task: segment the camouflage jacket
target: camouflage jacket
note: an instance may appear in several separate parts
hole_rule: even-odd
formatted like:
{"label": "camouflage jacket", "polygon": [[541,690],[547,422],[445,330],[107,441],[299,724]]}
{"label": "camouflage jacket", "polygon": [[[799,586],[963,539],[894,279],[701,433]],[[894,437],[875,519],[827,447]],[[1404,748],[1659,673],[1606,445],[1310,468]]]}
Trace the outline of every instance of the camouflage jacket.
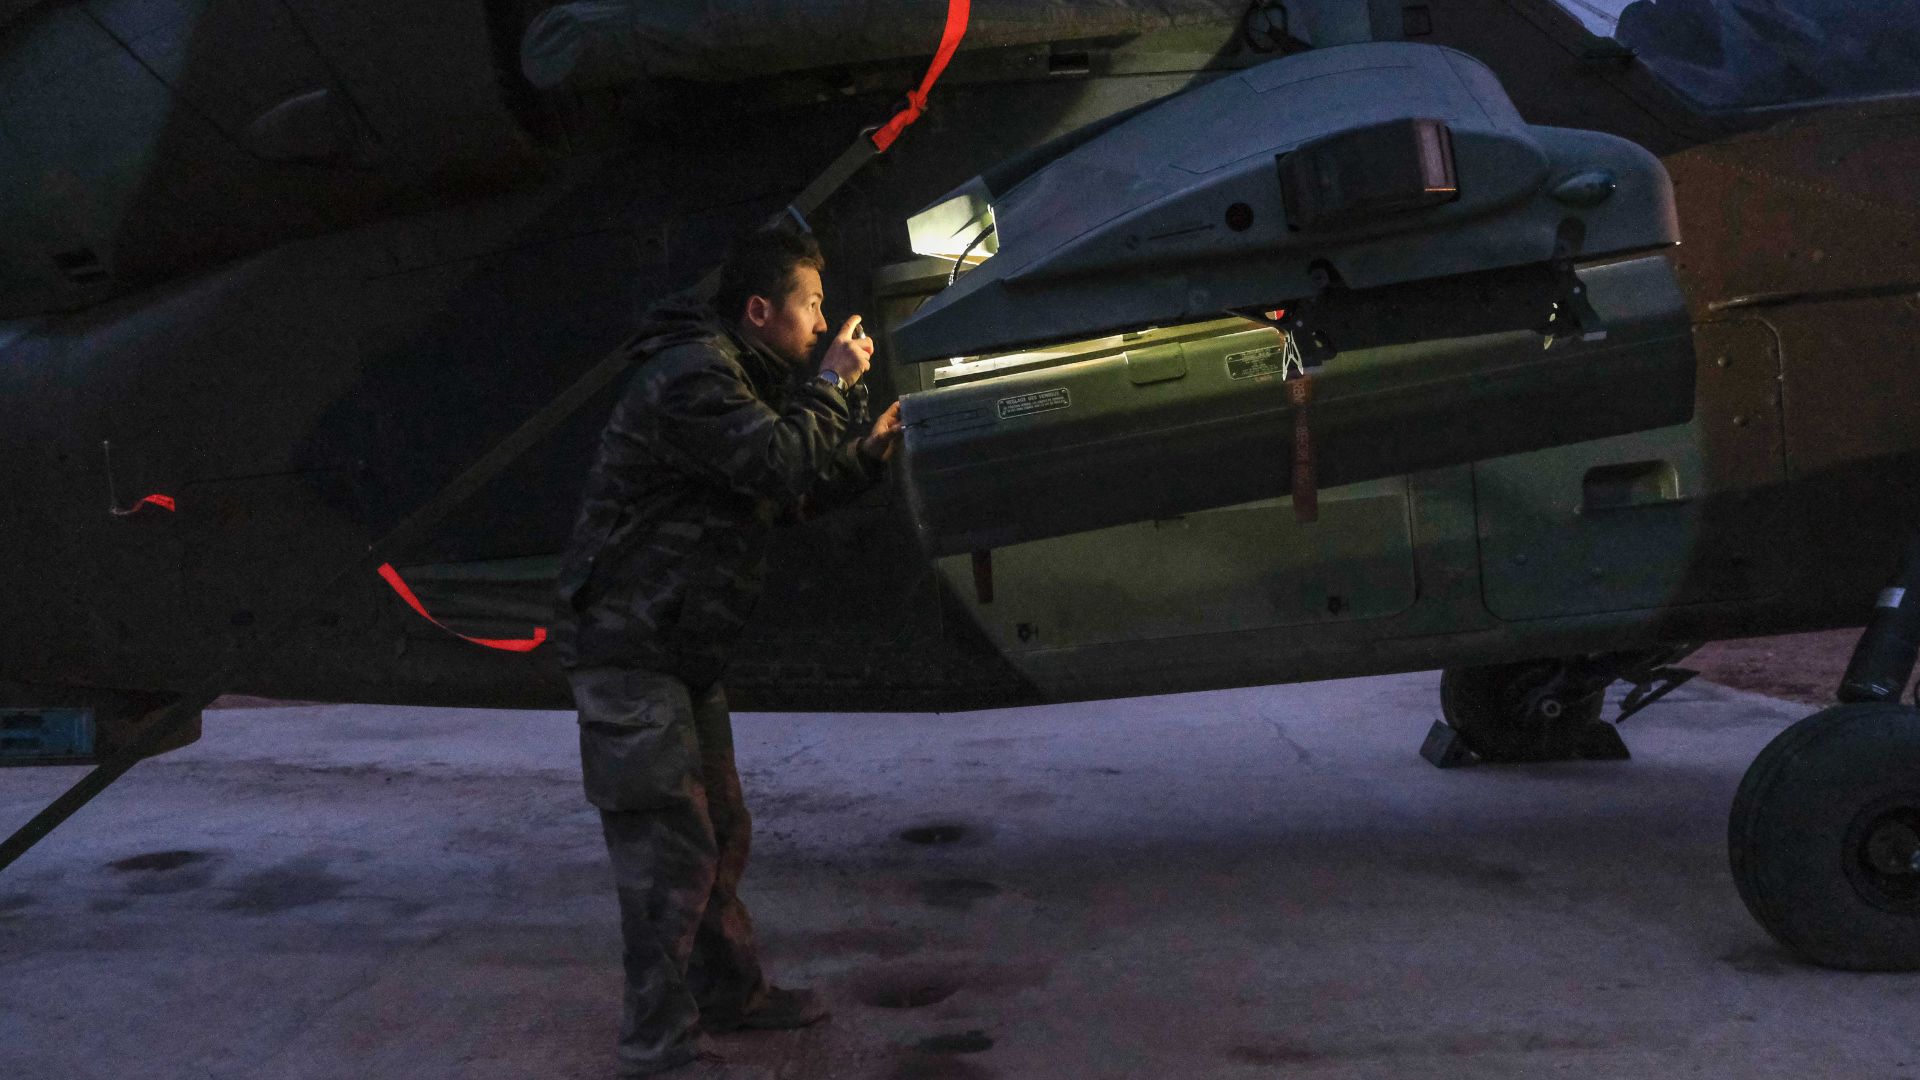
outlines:
{"label": "camouflage jacket", "polygon": [[583,504],[560,574],[555,646],[564,667],[630,666],[675,675],[697,691],[718,681],[735,639],[761,596],[771,529],[805,502],[813,513],[853,499],[879,479],[884,467],[860,455],[849,437],[850,403],[818,378],[797,379],[790,365],[734,333],[706,307],[677,296],[656,306],[628,344],[638,366],[603,432]]}

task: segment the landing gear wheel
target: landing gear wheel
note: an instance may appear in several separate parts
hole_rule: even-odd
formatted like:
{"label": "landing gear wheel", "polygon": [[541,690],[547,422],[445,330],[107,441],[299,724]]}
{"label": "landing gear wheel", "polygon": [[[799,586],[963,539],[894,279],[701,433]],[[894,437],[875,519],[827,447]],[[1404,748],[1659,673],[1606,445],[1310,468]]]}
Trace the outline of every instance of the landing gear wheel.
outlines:
{"label": "landing gear wheel", "polygon": [[1600,691],[1569,701],[1547,691],[1565,669],[1564,661],[1545,659],[1481,667],[1445,669],[1440,683],[1443,718],[1478,756],[1489,762],[1525,762],[1554,760],[1582,756],[1574,746],[1580,733],[1600,722],[1605,695]]}
{"label": "landing gear wheel", "polygon": [[1774,739],[1753,762],[1736,793],[1729,826],[1729,851],[1733,875],[1741,897],[1757,921],[1785,947],[1817,965],[1851,970],[1920,971],[1920,709],[1895,703],[1877,702],[1836,706],[1802,720]]}

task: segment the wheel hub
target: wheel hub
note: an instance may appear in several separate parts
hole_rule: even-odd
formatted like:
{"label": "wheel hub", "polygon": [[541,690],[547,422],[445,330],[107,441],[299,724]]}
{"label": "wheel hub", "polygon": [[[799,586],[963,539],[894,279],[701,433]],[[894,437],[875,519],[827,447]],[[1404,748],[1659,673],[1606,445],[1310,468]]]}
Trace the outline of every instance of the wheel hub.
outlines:
{"label": "wheel hub", "polygon": [[1920,795],[1911,795],[1874,804],[1858,815],[1848,832],[1846,865],[1849,877],[1861,896],[1883,910],[1904,915],[1920,914]]}
{"label": "wheel hub", "polygon": [[1891,876],[1920,874],[1920,834],[1907,824],[1899,821],[1889,821],[1870,833],[1865,852],[1868,862],[1877,872]]}

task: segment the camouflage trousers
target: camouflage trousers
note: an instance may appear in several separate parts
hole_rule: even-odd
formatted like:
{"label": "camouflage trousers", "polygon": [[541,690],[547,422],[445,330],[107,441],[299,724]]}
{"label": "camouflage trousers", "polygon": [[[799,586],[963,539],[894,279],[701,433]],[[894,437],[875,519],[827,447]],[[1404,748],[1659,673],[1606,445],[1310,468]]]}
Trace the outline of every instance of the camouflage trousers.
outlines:
{"label": "camouflage trousers", "polygon": [[640,1076],[682,1065],[698,1055],[701,1017],[736,1016],[756,1006],[767,990],[753,942],[751,921],[737,891],[749,855],[751,827],[735,765],[729,711],[720,686],[694,696],[682,681],[664,674],[609,668],[575,670],[570,677],[579,717],[585,796],[599,809],[616,882],[624,946],[624,1010],[618,1051],[622,1076]]}

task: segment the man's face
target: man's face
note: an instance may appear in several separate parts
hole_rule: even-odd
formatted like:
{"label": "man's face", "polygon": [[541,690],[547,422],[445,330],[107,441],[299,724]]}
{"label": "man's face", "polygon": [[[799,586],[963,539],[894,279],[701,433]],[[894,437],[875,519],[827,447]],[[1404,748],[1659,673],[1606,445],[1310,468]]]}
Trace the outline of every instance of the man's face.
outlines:
{"label": "man's face", "polygon": [[748,300],[742,326],[773,352],[796,366],[808,362],[818,338],[828,329],[822,312],[823,288],[819,271],[803,265],[796,268],[792,276],[793,285],[784,298],[776,300],[755,296]]}

